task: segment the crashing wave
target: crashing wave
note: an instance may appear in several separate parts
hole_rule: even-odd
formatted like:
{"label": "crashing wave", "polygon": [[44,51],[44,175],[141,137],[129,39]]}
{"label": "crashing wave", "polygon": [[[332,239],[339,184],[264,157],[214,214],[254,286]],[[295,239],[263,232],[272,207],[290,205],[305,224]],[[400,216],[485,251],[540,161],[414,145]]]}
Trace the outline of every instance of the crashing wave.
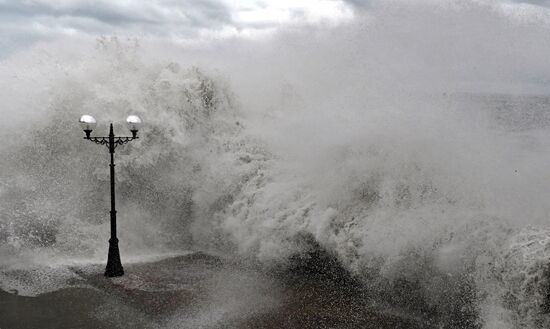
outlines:
{"label": "crashing wave", "polygon": [[[26,129],[14,148],[2,150],[0,229],[0,250],[4,274],[25,258],[32,264],[38,261],[33,252],[51,259],[104,259],[107,233],[108,173],[106,150],[85,141],[76,121],[81,113],[93,114],[101,123],[93,134],[102,134],[108,122],[114,122],[116,134],[125,133],[117,123],[130,113],[140,115],[146,123],[138,141],[116,150],[117,182],[121,251],[123,255],[168,251],[199,246],[261,261],[266,267],[289,266],[321,251],[353,277],[359,280],[376,301],[431,318],[444,328],[547,328],[549,232],[533,226],[526,228],[510,224],[496,208],[506,206],[507,194],[499,204],[486,191],[506,188],[499,183],[504,174],[490,166],[506,157],[499,147],[510,140],[494,141],[501,137],[477,131],[454,112],[418,112],[422,125],[396,108],[360,113],[367,118],[342,125],[349,130],[331,130],[333,117],[314,112],[315,121],[302,112],[281,112],[263,124],[272,134],[256,135],[258,121],[245,116],[226,79],[218,73],[174,63],[144,63],[139,57],[139,48],[127,48],[116,39],[100,41],[98,50],[76,64],[51,86],[39,118]],[[339,134],[335,140],[321,138],[325,132]],[[320,132],[308,122],[328,127]],[[456,138],[463,131],[476,136]]]}

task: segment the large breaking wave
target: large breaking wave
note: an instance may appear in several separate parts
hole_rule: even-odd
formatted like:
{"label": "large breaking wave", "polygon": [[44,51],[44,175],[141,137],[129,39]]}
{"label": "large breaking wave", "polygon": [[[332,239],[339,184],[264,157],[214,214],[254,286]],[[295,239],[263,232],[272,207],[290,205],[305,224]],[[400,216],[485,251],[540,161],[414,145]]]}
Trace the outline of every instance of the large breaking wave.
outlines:
{"label": "large breaking wave", "polygon": [[[318,32],[312,37],[289,32],[271,41],[280,46],[251,55],[252,44],[237,41],[238,54],[228,60],[228,45],[221,45],[222,55],[186,53],[169,61],[151,49],[113,38],[97,40],[95,49],[67,50],[64,44],[44,45],[1,62],[2,96],[12,124],[2,123],[0,207],[0,251],[3,269],[20,269],[29,264],[48,264],[102,260],[106,253],[108,189],[107,151],[84,140],[76,121],[81,113],[93,114],[101,123],[94,134],[106,134],[108,122],[114,122],[117,134],[126,130],[120,123],[128,114],[139,114],[146,123],[138,142],[117,149],[117,185],[122,258],[201,247],[261,261],[267,267],[282,266],[319,248],[336,257],[343,268],[361,280],[377,300],[414,313],[434,315],[443,327],[548,328],[548,268],[550,233],[548,225],[549,137],[547,97],[488,94],[493,88],[516,92],[532,91],[530,81],[517,86],[516,68],[532,75],[550,72],[550,67],[523,53],[522,62],[509,71],[505,68],[517,59],[515,49],[502,53],[495,66],[486,53],[503,51],[507,41],[538,40],[547,28],[520,23],[485,6],[435,6],[426,4],[403,11],[383,5],[352,27]],[[454,39],[447,41],[441,35],[458,27],[469,27],[464,35],[475,40]],[[3,271],[1,284],[9,288],[9,271]],[[443,31],[431,31],[435,20]],[[453,50],[461,52],[461,59],[453,58]],[[479,36],[475,24],[486,28]],[[532,50],[545,52],[546,44]],[[507,38],[493,38],[504,32]]]}

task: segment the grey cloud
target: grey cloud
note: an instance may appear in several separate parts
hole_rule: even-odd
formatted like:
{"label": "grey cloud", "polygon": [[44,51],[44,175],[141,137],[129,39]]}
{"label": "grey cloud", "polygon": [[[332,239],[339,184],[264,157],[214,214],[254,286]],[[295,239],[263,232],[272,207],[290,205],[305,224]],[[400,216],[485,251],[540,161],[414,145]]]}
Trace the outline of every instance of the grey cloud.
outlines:
{"label": "grey cloud", "polygon": [[63,5],[57,5],[53,2],[41,1],[0,1],[0,14],[4,19],[8,19],[12,16],[26,17],[31,20],[47,16],[55,18],[69,17],[86,18],[114,26],[121,26],[145,24],[167,24],[176,23],[182,25],[191,25],[200,27],[217,26],[230,22],[231,17],[230,10],[223,2],[215,0],[208,0],[198,1],[188,0],[180,1],[167,0],[163,1],[136,1],[129,4],[112,1],[76,1],[67,3]]}
{"label": "grey cloud", "polygon": [[[17,40],[21,40],[21,45],[29,44],[23,40],[30,40],[56,38],[61,35],[86,35],[94,37],[100,35],[149,36],[180,40],[193,39],[202,35],[215,35],[216,31],[251,31],[268,30],[281,24],[273,20],[260,21],[254,20],[242,20],[239,15],[245,6],[225,0],[65,0],[61,1],[43,0],[0,0],[0,45],[7,45],[0,52],[17,47]],[[301,21],[308,15],[303,9],[290,7],[292,21]],[[270,1],[256,0],[249,8],[270,7]],[[342,0],[359,6],[374,0]],[[214,32],[210,34],[204,31]]]}
{"label": "grey cloud", "polygon": [[206,0],[196,1],[192,0],[178,1],[171,0],[169,1],[162,1],[163,4],[175,9],[180,10],[189,18],[191,23],[195,26],[200,26],[202,27],[227,23],[231,23],[231,9],[219,1],[215,0]]}
{"label": "grey cloud", "polygon": [[343,1],[351,5],[356,8],[367,8],[371,6],[372,5],[372,1],[370,0],[345,0]]}
{"label": "grey cloud", "polygon": [[[356,8],[363,9],[371,7],[374,4],[383,2],[383,0],[342,0],[345,2],[355,7]],[[545,6],[550,7],[550,0],[510,0],[511,2],[516,3],[524,3],[536,5],[541,6]],[[508,0],[502,0],[502,2],[506,2]]]}
{"label": "grey cloud", "polygon": [[176,36],[182,38],[195,37],[200,29],[218,29],[233,22],[231,9],[221,0],[158,0],[154,1],[140,0],[131,1],[105,0],[90,1],[86,0],[69,0],[60,2],[44,0],[30,0],[26,1],[12,0],[0,0],[0,58],[5,56],[38,40],[53,38],[63,34],[78,32],[92,36],[117,34],[128,35],[151,35],[163,37],[169,37]]}
{"label": "grey cloud", "polygon": [[151,20],[146,18],[133,15],[114,6],[107,6],[103,3],[93,5],[87,2],[74,6],[58,7],[42,2],[29,2],[8,1],[4,2],[0,2],[0,13],[5,17],[13,16],[28,17],[28,18],[48,16],[54,17],[75,16],[88,17],[100,21],[111,23],[146,22]]}
{"label": "grey cloud", "polygon": [[550,0],[515,0],[515,2],[520,3],[527,3],[535,5],[544,6],[550,7]]}

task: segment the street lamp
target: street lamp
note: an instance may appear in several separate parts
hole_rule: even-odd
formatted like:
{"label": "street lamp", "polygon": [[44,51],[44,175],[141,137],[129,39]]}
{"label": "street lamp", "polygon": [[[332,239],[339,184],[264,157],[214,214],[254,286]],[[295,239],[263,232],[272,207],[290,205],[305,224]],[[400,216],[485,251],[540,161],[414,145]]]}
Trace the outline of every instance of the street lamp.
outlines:
{"label": "street lamp", "polygon": [[111,123],[108,137],[91,137],[90,135],[96,125],[96,121],[91,115],[84,115],[79,120],[80,124],[86,135],[84,138],[100,145],[104,145],[108,147],[111,161],[110,166],[111,208],[110,214],[111,234],[109,241],[109,247],[107,264],[104,276],[115,277],[122,276],[124,272],[120,259],[120,255],[118,245],[118,240],[116,232],[116,220],[115,197],[115,172],[114,155],[116,147],[127,143],[138,138],[137,133],[142,121],[137,115],[130,115],[127,119],[128,128],[132,133],[132,137],[115,137],[113,130],[113,124]]}

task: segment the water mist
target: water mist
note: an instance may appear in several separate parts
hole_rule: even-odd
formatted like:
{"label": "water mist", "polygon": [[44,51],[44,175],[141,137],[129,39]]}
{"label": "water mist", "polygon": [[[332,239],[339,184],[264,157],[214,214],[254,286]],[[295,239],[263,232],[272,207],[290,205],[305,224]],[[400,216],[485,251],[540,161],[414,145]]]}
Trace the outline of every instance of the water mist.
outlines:
{"label": "water mist", "polygon": [[[13,136],[1,149],[0,224],[1,283],[8,286],[14,270],[38,265],[102,260],[108,228],[106,213],[108,178],[103,151],[80,141],[82,133],[76,121],[81,113],[90,113],[103,123],[121,121],[129,112],[139,114],[146,123],[139,141],[118,153],[121,254],[135,256],[199,248],[261,262],[267,268],[288,266],[295,257],[317,248],[328,252],[382,304],[388,303],[408,314],[431,314],[445,328],[545,328],[550,322],[546,309],[550,231],[547,223],[550,197],[548,87],[541,79],[550,74],[548,28],[543,16],[522,16],[493,1],[422,1],[413,3],[373,1],[368,8],[358,9],[353,21],[337,27],[282,31],[263,40],[222,40],[186,49],[146,40],[136,43],[110,38],[78,41],[77,47],[68,47],[69,40],[41,44],[0,62],[0,80],[5,87],[1,95],[13,126],[3,123],[2,137]],[[44,287],[33,287],[28,294],[44,291]]]}

